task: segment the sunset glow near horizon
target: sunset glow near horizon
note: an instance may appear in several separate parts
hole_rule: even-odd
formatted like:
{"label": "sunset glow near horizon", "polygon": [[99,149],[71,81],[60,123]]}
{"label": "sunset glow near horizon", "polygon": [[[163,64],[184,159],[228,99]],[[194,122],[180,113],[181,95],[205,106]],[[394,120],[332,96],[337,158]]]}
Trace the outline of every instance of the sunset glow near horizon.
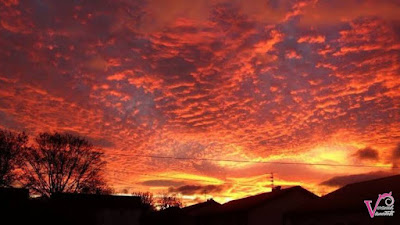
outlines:
{"label": "sunset glow near horizon", "polygon": [[[339,1],[317,0],[233,0],[166,1],[158,0],[138,1],[118,0],[80,1],[40,1],[0,0],[0,128],[26,132],[31,135],[46,131],[61,131],[85,136],[105,152],[107,181],[119,193],[149,191],[156,194],[168,192],[181,195],[186,205],[212,198],[221,203],[270,190],[270,173],[274,172],[274,185],[290,186],[300,185],[319,195],[332,191],[342,182],[353,179],[362,173],[366,177],[400,172],[395,167],[400,165],[400,42],[400,1],[358,0]],[[320,164],[351,165],[368,165],[372,167],[325,166]]]}

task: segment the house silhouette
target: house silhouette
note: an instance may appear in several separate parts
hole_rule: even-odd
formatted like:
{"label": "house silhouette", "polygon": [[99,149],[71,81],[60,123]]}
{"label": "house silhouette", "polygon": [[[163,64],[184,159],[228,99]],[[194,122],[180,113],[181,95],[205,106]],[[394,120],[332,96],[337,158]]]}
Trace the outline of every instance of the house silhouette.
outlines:
{"label": "house silhouette", "polygon": [[64,193],[55,194],[50,198],[29,198],[28,190],[22,189],[9,188],[7,189],[0,189],[0,224],[15,224],[68,225],[138,225],[143,214],[148,208],[141,203],[140,197],[132,196],[99,195],[93,194],[86,194]]}
{"label": "house silhouette", "polygon": [[28,216],[29,210],[29,192],[27,189],[19,188],[0,188],[0,224],[29,224],[29,214]]}
{"label": "house silhouette", "polygon": [[270,192],[260,194],[228,202],[218,207],[215,207],[214,210],[204,213],[200,216],[196,218],[196,224],[207,225],[262,225],[268,224],[271,225],[281,225],[284,213],[310,201],[319,197],[298,185],[290,188],[284,189],[277,188]]}
{"label": "house silhouette", "polygon": [[[389,225],[400,224],[400,214],[396,212],[397,207],[400,208],[399,202],[400,198],[400,175],[396,175],[394,176],[386,177],[347,185],[318,199],[312,201],[306,205],[290,212],[285,215],[285,225]],[[391,192],[395,199],[394,210],[395,212],[393,217],[377,217],[371,218],[365,205],[363,200],[372,200],[372,207],[374,207],[379,194],[387,193]]]}
{"label": "house silhouette", "polygon": [[189,206],[182,209],[185,214],[192,216],[198,216],[207,215],[212,213],[216,211],[220,208],[221,204],[217,202],[212,199],[209,199],[205,202],[204,202]]}

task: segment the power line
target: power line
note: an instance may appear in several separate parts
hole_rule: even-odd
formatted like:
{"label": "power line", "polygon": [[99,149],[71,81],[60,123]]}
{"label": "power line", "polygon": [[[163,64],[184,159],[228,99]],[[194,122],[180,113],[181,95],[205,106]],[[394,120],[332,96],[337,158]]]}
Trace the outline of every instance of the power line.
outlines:
{"label": "power line", "polygon": [[252,163],[269,164],[292,165],[316,166],[322,166],[343,167],[347,167],[370,168],[385,168],[398,169],[400,168],[399,166],[381,165],[377,165],[355,164],[341,164],[319,163],[311,163],[293,162],[273,161],[275,162],[267,161],[263,161],[245,160],[223,159],[202,158],[182,157],[165,156],[153,155],[140,155],[136,154],[132,155],[120,154],[121,155],[134,157],[151,158],[162,159],[185,160],[191,160],[208,161],[223,162],[246,163]]}
{"label": "power line", "polygon": [[[245,160],[223,159],[202,158],[184,157],[163,156],[157,155],[147,155],[135,154],[131,155],[123,154],[116,154],[118,155],[132,157],[152,158],[159,159],[186,160],[212,161],[219,162],[249,163],[271,164],[286,165],[313,166],[322,166],[343,167],[347,167],[370,168],[384,168],[399,169],[399,166],[376,165],[356,164],[341,164],[319,163],[313,163],[291,162],[276,161],[274,162],[263,161]],[[224,184],[231,184],[236,186],[251,187],[261,187],[256,185],[249,185],[239,184],[235,182],[226,182],[222,183],[212,181],[196,179],[190,179],[159,175],[155,175],[143,173],[139,173],[128,171],[122,171],[112,170],[112,172],[120,173],[124,173],[140,175],[154,177],[168,178],[169,179],[190,181],[192,182],[194,181],[221,185]],[[266,185],[262,187],[269,187]],[[289,185],[283,185],[286,186],[291,186]]]}

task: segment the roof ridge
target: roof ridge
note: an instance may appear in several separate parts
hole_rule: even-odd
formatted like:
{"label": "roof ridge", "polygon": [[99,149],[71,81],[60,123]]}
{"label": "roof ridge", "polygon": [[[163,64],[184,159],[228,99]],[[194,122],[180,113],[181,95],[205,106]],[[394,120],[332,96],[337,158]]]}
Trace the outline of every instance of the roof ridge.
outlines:
{"label": "roof ridge", "polygon": [[302,187],[298,185],[279,190],[274,192],[274,191],[260,193],[255,195],[248,196],[246,197],[233,200],[230,201],[223,204],[221,205],[224,206],[225,206],[229,204],[230,203],[236,202],[248,199],[250,199],[265,195],[271,195],[279,193],[280,194],[285,193],[292,190],[296,189],[300,189],[307,190]]}
{"label": "roof ridge", "polygon": [[400,178],[400,174],[396,174],[398,175],[393,175],[384,177],[376,178],[374,179],[361,181],[348,184],[344,185],[343,187],[338,189],[338,190],[346,187],[355,185],[368,183],[373,182],[375,182],[381,180],[389,179],[399,176]]}

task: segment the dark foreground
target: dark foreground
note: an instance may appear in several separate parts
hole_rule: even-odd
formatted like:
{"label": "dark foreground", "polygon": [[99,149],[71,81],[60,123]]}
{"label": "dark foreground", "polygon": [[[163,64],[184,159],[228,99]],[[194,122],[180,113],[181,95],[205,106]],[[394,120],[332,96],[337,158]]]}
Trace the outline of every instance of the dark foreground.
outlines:
{"label": "dark foreground", "polygon": [[[395,211],[400,207],[400,175],[347,185],[322,197],[319,197],[299,186],[284,189],[276,188],[271,192],[261,194],[221,204],[211,200],[184,208],[171,208],[161,211],[153,211],[147,205],[142,204],[139,197],[129,196],[70,194],[62,194],[56,195],[51,198],[29,198],[28,190],[24,189],[4,188],[0,189],[0,224],[37,224],[46,225],[50,224],[73,225],[135,225],[139,224],[148,225],[168,224],[181,225],[266,225],[396,225],[400,224],[400,213]],[[375,209],[379,194],[386,194],[386,197],[381,200]],[[366,203],[365,200],[369,200],[371,214]]]}

